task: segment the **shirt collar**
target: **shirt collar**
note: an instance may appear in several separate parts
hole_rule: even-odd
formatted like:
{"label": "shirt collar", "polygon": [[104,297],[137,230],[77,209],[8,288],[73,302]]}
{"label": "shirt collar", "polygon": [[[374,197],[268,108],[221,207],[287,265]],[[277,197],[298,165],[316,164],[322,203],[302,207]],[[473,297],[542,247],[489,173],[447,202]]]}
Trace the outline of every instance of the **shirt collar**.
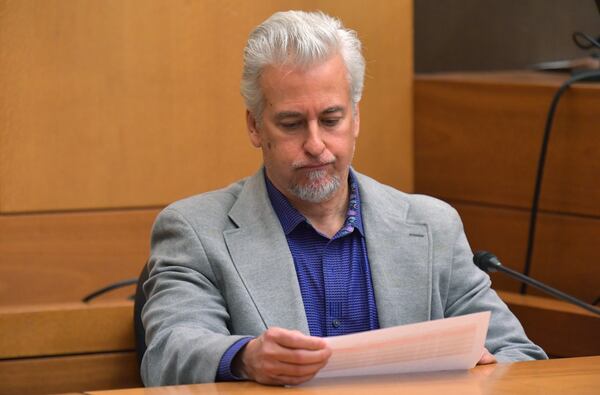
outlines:
{"label": "shirt collar", "polygon": [[[271,182],[264,171],[264,176],[268,195],[274,210],[278,217],[285,234],[288,235],[302,222],[308,222],[304,216],[293,207],[289,201]],[[346,214],[346,220],[337,235],[349,233],[355,228],[364,236],[364,232],[362,220],[360,197],[359,186],[352,169],[350,169],[348,179],[350,191],[350,195],[348,207]]]}

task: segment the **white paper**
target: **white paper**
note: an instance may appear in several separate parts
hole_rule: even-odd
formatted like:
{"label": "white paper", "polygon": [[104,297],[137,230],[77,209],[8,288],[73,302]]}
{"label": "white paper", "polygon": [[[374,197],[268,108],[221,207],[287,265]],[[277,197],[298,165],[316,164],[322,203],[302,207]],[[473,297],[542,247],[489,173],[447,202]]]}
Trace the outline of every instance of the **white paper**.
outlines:
{"label": "white paper", "polygon": [[482,312],[467,315],[352,334],[325,338],[334,351],[327,364],[317,375],[318,378],[386,374],[468,369],[474,367],[482,355],[491,312]]}

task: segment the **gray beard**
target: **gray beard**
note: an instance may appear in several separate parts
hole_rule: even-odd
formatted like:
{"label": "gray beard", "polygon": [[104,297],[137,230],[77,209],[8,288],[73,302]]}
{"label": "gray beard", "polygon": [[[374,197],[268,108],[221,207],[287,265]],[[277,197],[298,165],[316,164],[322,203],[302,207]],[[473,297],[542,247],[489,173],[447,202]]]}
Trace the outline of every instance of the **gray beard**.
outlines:
{"label": "gray beard", "polygon": [[327,176],[326,170],[316,170],[308,173],[309,182],[305,185],[294,184],[289,187],[289,192],[301,200],[313,203],[320,203],[327,200],[338,190],[341,185],[340,179],[335,175],[330,178],[324,183],[322,179]]}

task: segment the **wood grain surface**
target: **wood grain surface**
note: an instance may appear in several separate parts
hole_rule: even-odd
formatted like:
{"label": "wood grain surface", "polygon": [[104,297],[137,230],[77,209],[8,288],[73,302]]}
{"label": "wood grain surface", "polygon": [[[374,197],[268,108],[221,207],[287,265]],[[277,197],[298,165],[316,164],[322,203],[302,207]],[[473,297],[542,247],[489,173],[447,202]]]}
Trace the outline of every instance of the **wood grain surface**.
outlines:
{"label": "wood grain surface", "polygon": [[137,360],[134,352],[121,352],[117,353],[95,354],[86,355],[8,360],[0,360],[0,395],[32,395],[53,394],[122,388],[140,387],[142,385],[138,373]]}
{"label": "wood grain surface", "polygon": [[[22,394],[40,394],[140,386],[139,375],[133,347],[132,302],[110,302],[93,305],[69,304],[46,306],[12,307],[0,309],[0,384],[0,395]],[[529,337],[543,345],[551,355],[586,355],[599,352],[598,333],[600,320],[589,313],[563,302],[529,295],[501,292],[501,296],[526,327]],[[142,393],[155,393],[158,389]],[[254,386],[247,383],[243,387]],[[459,386],[462,391],[468,388]]]}
{"label": "wood grain surface", "polygon": [[[530,276],[590,303],[600,296],[600,265],[593,262],[600,262],[600,251],[593,247],[600,242],[600,219],[556,214],[543,213],[538,216],[538,228]],[[521,272],[524,266],[529,215],[527,211],[463,203],[450,202],[460,213],[472,250],[487,250],[493,253],[507,266]],[[493,286],[498,289],[516,291],[520,288],[520,283],[501,273],[492,273]],[[530,287],[530,292],[537,295],[546,295]]]}
{"label": "wood grain surface", "polygon": [[8,359],[76,354],[134,351],[133,304],[130,300],[91,304],[79,303],[9,307],[0,308],[0,359]]}
{"label": "wood grain surface", "polygon": [[569,303],[545,297],[500,291],[499,295],[517,317],[526,330],[527,336],[534,342],[539,345],[552,357],[563,357],[600,355],[600,317]]}
{"label": "wood grain surface", "polygon": [[402,393],[422,395],[437,395],[441,393],[449,395],[473,395],[477,394],[496,395],[515,395],[537,393],[548,395],[576,394],[581,395],[596,395],[600,384],[600,356],[595,357],[559,359],[479,366],[467,371],[445,372],[365,377],[349,377],[337,379],[326,379],[297,387],[271,387],[249,382],[188,385],[171,387],[139,388],[116,391],[107,391],[89,392],[90,395],[191,395],[242,394],[249,395],[262,394],[302,394],[306,395],[317,394],[397,394]]}
{"label": "wood grain surface", "polygon": [[84,2],[75,0],[15,1],[2,0],[0,7],[0,213],[161,206],[185,196],[225,186],[235,180],[254,173],[261,163],[260,153],[251,147],[246,134],[244,105],[239,92],[243,48],[250,31],[275,11],[292,9],[323,10],[341,18],[348,27],[357,30],[363,42],[367,61],[366,87],[361,105],[362,132],[356,155],[356,167],[385,182],[407,190],[412,190],[412,0],[389,0],[373,2],[364,13],[365,2],[358,0],[273,0],[254,2],[238,0],[174,1],[116,0]]}
{"label": "wood grain surface", "polygon": [[[58,213],[0,216],[0,306],[77,302],[91,292],[116,281],[137,277],[148,257],[151,226],[159,209],[141,209],[137,210],[84,212],[76,213]],[[133,294],[134,286],[100,296],[99,300],[123,299]]]}
{"label": "wood grain surface", "polygon": [[[525,264],[531,203],[537,164],[547,114],[553,95],[568,77],[564,74],[529,72],[467,72],[418,75],[415,82],[415,192],[437,196],[451,203],[459,212],[473,250],[488,250],[497,255],[504,265],[522,272]],[[531,270],[529,274],[534,278],[592,304],[600,295],[600,254],[595,246],[600,242],[600,186],[597,181],[600,173],[600,135],[599,130],[600,86],[596,83],[577,83],[567,90],[559,103],[551,136],[543,182]],[[550,303],[542,307],[523,304],[513,295],[509,305],[520,319],[528,333],[552,355],[561,356],[587,355],[600,352],[599,318],[586,315],[575,315]],[[522,284],[501,273],[492,273],[492,287],[505,291],[518,291]],[[535,297],[546,294],[529,287],[527,292]]]}
{"label": "wood grain surface", "polygon": [[[527,208],[531,206],[537,164],[546,117],[553,94],[567,77],[550,74],[524,72],[502,73],[465,73],[416,76],[415,85],[415,153],[416,191],[455,201],[479,202],[512,207]],[[581,83],[573,86],[565,93],[559,105],[550,140],[541,198],[541,209],[548,211],[600,217],[600,185],[597,181],[600,173],[600,124],[597,110],[600,106],[600,84]]]}

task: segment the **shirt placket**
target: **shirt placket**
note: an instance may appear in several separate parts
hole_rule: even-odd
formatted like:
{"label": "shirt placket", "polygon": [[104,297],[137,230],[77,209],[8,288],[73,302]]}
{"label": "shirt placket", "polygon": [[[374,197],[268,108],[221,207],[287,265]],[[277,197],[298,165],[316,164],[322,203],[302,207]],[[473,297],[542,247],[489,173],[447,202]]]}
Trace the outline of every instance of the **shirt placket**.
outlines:
{"label": "shirt placket", "polygon": [[327,335],[332,336],[339,335],[344,333],[344,318],[345,304],[347,300],[348,290],[347,277],[348,279],[348,268],[344,266],[340,258],[340,253],[339,249],[341,244],[339,239],[333,239],[328,244],[325,249],[323,256],[323,263],[325,288]]}

